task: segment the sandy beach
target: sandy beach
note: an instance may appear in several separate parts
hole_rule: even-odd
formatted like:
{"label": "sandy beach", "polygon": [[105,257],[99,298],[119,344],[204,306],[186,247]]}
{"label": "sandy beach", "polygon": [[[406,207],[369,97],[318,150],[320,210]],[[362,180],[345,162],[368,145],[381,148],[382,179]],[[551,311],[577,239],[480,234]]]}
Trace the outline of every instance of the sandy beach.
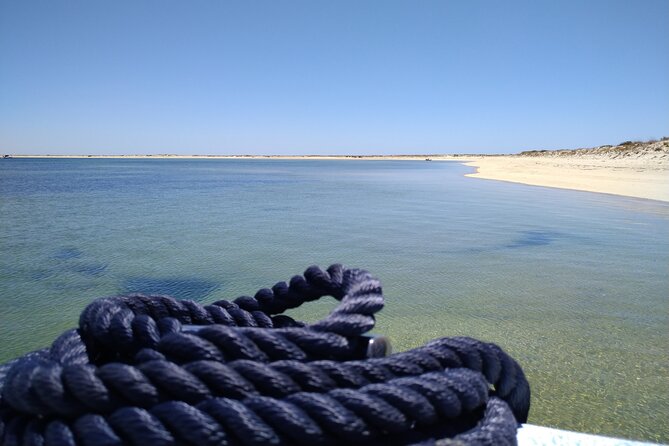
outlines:
{"label": "sandy beach", "polygon": [[652,143],[643,143],[636,147],[609,146],[571,151],[526,152],[520,155],[478,157],[465,164],[477,168],[477,172],[466,175],[474,178],[507,181],[532,185],[588,191],[664,201],[669,203],[669,140]]}

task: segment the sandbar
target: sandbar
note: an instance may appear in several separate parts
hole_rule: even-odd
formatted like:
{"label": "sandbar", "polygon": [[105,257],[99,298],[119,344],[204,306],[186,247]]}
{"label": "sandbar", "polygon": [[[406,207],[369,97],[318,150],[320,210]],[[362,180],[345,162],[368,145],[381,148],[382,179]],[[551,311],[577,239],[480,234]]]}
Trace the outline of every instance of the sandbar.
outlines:
{"label": "sandbar", "polygon": [[474,178],[507,181],[532,185],[611,194],[669,202],[669,155],[657,153],[626,157],[593,156],[532,156],[514,155],[477,157],[464,164],[477,168],[476,172],[465,175]]}

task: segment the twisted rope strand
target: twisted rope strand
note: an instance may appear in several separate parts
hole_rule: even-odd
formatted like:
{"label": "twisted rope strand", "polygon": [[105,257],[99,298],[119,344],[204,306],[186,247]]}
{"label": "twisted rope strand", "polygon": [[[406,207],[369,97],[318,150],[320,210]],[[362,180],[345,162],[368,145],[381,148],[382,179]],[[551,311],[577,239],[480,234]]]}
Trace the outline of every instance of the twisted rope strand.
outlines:
{"label": "twisted rope strand", "polygon": [[[177,445],[233,445],[290,444],[305,445],[366,444],[515,444],[516,423],[526,421],[529,408],[529,386],[519,365],[496,345],[462,337],[438,339],[417,349],[380,358],[363,358],[368,339],[361,336],[374,326],[374,315],[384,306],[381,284],[367,272],[335,265],[325,271],[311,266],[304,273],[248,296],[202,305],[165,296],[128,295],[97,299],[82,312],[78,329],[64,332],[51,346],[0,366],[0,444],[81,445]],[[281,312],[329,294],[341,302],[325,319],[310,325],[293,320]]]}

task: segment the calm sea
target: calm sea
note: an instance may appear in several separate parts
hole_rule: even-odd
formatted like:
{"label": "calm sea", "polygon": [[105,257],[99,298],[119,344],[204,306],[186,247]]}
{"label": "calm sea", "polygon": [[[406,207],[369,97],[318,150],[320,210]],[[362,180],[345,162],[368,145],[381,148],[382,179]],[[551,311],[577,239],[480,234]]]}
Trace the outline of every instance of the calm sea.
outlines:
{"label": "calm sea", "polygon": [[[651,201],[466,178],[471,168],[451,162],[226,160],[11,160],[0,160],[0,362],[45,345],[62,330],[75,326],[79,312],[94,298],[124,292],[158,292],[205,302],[247,294],[303,271],[308,265],[338,263],[368,269],[382,280],[388,304],[379,317],[376,331],[390,336],[396,350],[413,348],[439,336],[466,335],[500,344],[524,366],[533,389],[531,423],[630,438],[669,442],[669,241],[669,204]],[[331,299],[293,312],[299,319],[316,320],[335,306]]]}

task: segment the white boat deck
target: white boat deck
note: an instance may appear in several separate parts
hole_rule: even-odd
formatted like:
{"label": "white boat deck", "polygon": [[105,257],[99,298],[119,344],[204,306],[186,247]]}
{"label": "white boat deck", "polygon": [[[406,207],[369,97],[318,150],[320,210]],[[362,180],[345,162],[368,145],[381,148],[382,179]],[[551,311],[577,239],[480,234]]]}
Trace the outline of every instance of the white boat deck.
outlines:
{"label": "white boat deck", "polygon": [[526,424],[524,424],[518,431],[517,437],[519,446],[645,446],[656,445],[653,443],[641,442],[600,436],[556,429]]}

